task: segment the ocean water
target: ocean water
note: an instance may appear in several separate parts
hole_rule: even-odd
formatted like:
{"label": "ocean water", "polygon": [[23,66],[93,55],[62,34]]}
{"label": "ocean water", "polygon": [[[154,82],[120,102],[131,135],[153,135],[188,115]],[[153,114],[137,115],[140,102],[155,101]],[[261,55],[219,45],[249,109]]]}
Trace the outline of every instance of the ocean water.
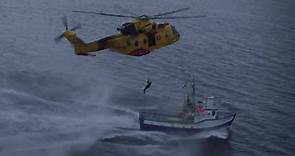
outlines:
{"label": "ocean water", "polygon": [[[226,0],[222,1],[214,0],[208,1],[136,0],[81,1],[75,0],[22,0],[0,0],[0,152],[0,156],[35,156],[39,155],[50,156],[153,155],[174,155],[179,156],[206,155],[242,156],[263,155],[294,155],[295,140],[294,135],[295,70],[295,2],[291,0],[278,1],[272,0]],[[74,55],[71,46],[65,41],[56,44],[53,39],[64,30],[60,17],[67,16],[71,26],[81,22],[83,29],[76,31],[83,40],[89,41],[115,33],[116,26],[131,19],[114,18],[101,16],[76,14],[70,11],[75,10],[102,11],[106,12],[136,15],[147,14],[154,14],[190,6],[189,10],[176,15],[206,15],[206,18],[198,19],[164,20],[173,24],[180,33],[182,38],[175,44],[156,50],[151,54],[140,57],[134,57],[123,55],[106,50],[98,53],[97,57],[82,57]],[[174,113],[181,109],[183,93],[182,84],[188,80],[188,75],[196,75],[199,95],[213,95],[221,99],[220,109],[237,113],[237,117],[230,130],[222,129],[200,133],[192,136],[180,136],[157,132],[138,131],[138,110]],[[147,77],[154,82],[146,95],[141,92]]]}

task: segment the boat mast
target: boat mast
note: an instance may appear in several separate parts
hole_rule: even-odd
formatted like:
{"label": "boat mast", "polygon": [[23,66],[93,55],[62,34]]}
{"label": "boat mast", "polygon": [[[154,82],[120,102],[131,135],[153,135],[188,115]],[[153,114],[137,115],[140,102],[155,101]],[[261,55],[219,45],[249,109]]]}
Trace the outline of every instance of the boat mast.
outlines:
{"label": "boat mast", "polygon": [[192,110],[191,111],[193,115],[195,115],[196,103],[196,94],[195,81],[195,77],[193,77],[192,82],[191,88],[192,86],[191,90],[192,89],[190,97],[191,107]]}
{"label": "boat mast", "polygon": [[195,99],[196,95],[195,82],[195,78],[193,77],[192,84],[191,88],[192,86],[192,91],[190,96],[191,100],[191,101],[193,104],[194,106],[196,103]]}
{"label": "boat mast", "polygon": [[195,113],[195,109],[196,101],[195,96],[196,98],[195,82],[195,80],[193,77],[192,82],[190,82],[185,84],[184,87],[186,91],[186,92],[184,96],[183,112],[190,113],[192,113],[193,116]]}

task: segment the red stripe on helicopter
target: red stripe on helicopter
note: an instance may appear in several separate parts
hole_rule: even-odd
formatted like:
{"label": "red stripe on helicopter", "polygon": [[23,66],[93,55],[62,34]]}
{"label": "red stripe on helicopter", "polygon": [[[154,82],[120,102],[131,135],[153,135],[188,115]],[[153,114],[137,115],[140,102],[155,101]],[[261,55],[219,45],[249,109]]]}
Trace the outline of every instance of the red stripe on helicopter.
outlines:
{"label": "red stripe on helicopter", "polygon": [[151,52],[145,49],[139,49],[134,51],[133,51],[127,55],[136,56],[140,56],[145,55]]}

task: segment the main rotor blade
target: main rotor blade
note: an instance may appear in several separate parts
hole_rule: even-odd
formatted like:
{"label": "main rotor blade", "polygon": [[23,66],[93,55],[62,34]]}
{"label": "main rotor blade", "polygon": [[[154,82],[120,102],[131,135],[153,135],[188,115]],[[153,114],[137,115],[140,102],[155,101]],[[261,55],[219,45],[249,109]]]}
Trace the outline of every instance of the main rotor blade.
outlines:
{"label": "main rotor blade", "polygon": [[62,34],[60,35],[55,38],[55,42],[59,42],[64,36],[64,34]]}
{"label": "main rotor blade", "polygon": [[62,19],[63,25],[64,25],[66,30],[68,30],[68,21],[66,16],[65,15]]}
{"label": "main rotor blade", "polygon": [[198,16],[174,16],[168,17],[170,16],[166,17],[168,16],[160,17],[152,17],[149,19],[181,19],[196,18],[200,18],[207,17],[205,15],[202,15]]}
{"label": "main rotor blade", "polygon": [[83,28],[82,27],[80,23],[74,27],[69,30],[74,31],[75,31],[75,30]]}
{"label": "main rotor blade", "polygon": [[191,9],[188,7],[185,8],[182,8],[177,10],[166,12],[157,14],[155,15],[151,15],[154,16],[164,16],[165,15],[177,13],[183,11]]}
{"label": "main rotor blade", "polygon": [[93,14],[107,16],[117,17],[130,18],[136,18],[136,16],[126,15],[115,14],[107,13],[100,12],[88,11],[71,11],[73,12],[82,13],[89,14]]}

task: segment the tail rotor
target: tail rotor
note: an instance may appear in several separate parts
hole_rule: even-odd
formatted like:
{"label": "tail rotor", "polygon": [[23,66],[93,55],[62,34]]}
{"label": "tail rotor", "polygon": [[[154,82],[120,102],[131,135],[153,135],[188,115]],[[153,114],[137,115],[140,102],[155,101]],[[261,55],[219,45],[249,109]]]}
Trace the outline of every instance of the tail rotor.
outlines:
{"label": "tail rotor", "polygon": [[[82,28],[81,24],[80,23],[75,26],[69,30],[68,21],[67,17],[65,15],[62,19],[62,22],[65,28],[65,32],[68,31],[75,31]],[[57,42],[58,42],[64,37],[64,33],[62,33],[62,34],[56,37],[55,40]]]}
{"label": "tail rotor", "polygon": [[68,30],[68,21],[66,16],[65,15],[62,19],[63,24],[66,30]]}

